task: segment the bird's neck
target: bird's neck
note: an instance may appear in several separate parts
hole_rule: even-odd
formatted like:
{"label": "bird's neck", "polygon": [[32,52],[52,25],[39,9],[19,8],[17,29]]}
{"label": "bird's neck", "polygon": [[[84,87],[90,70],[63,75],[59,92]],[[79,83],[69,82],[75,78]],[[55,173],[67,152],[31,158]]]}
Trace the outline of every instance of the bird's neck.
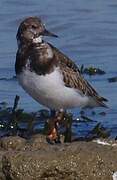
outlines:
{"label": "bird's neck", "polygon": [[42,43],[24,43],[20,44],[17,54],[16,59],[16,74],[20,73],[24,68],[26,68],[30,69],[30,70],[35,72],[40,75],[45,75],[47,72],[47,74],[51,73],[54,69],[54,67],[58,64],[56,64],[53,52],[49,44],[44,42],[40,42]]}
{"label": "bird's neck", "polygon": [[30,56],[31,62],[31,66],[36,73],[40,75],[43,75],[51,73],[54,69],[54,68],[56,65],[56,64],[53,51],[52,50],[52,49],[49,44],[43,41],[44,42],[40,43],[34,44],[31,50]]}
{"label": "bird's neck", "polygon": [[18,48],[16,56],[15,68],[16,74],[19,74],[22,70],[24,66],[25,68],[25,66],[27,62],[28,57],[29,59],[30,45],[25,43],[20,43],[18,46]]}

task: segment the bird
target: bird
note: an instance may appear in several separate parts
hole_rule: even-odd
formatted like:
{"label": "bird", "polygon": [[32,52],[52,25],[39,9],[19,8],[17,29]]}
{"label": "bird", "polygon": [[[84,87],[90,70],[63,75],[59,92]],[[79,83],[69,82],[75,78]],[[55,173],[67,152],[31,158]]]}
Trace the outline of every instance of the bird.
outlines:
{"label": "bird", "polygon": [[[15,69],[17,80],[18,78],[19,83],[28,94],[39,103],[54,111],[65,110],[75,108],[77,107],[82,108],[106,107],[107,107],[106,103],[108,100],[100,95],[90,84],[87,80],[86,81],[80,71],[79,66],[72,60],[62,52],[50,43],[46,42],[43,37],[45,36],[49,36],[57,38],[57,35],[47,30],[40,17],[31,16],[26,18],[21,22],[17,31],[17,35],[16,36],[17,40],[18,48],[16,55]],[[54,130],[55,133],[55,127]]]}

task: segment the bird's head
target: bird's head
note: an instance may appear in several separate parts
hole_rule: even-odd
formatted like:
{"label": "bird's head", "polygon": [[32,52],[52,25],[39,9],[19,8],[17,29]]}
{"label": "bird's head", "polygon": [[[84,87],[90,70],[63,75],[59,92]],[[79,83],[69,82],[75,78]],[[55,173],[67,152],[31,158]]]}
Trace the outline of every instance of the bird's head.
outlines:
{"label": "bird's head", "polygon": [[58,36],[46,30],[46,29],[40,18],[36,17],[29,17],[27,18],[23,21],[21,23],[18,29],[17,36],[16,35],[18,43],[18,44],[25,43],[41,43],[42,41],[42,37],[45,36],[49,36],[58,37]]}

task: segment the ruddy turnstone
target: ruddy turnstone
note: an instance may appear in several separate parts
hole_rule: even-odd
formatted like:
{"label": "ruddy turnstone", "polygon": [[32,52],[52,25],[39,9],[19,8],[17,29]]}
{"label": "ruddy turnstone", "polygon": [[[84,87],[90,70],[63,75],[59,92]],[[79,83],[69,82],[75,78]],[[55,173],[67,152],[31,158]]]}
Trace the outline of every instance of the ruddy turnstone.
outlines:
{"label": "ruddy turnstone", "polygon": [[55,47],[51,44],[43,40],[43,36],[51,36],[56,37],[58,36],[48,31],[47,31],[40,18],[34,17],[28,17],[21,23],[18,29],[17,35],[18,49],[16,57],[15,71],[16,71],[17,78],[20,84],[27,93],[31,96],[38,102],[43,105],[51,109],[56,110],[64,109],[65,110],[70,108],[81,107],[94,107],[98,106],[107,107],[104,101],[108,100],[100,96],[96,91],[82,76],[78,67],[74,62]]}

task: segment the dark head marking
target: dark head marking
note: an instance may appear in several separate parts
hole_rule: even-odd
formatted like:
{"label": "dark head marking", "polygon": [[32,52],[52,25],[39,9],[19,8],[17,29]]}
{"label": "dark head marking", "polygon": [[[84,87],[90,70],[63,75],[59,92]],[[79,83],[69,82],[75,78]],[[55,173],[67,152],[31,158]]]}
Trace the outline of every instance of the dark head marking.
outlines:
{"label": "dark head marking", "polygon": [[17,36],[17,41],[21,43],[25,43],[29,42],[27,43],[35,42],[39,40],[38,38],[40,37],[40,42],[43,35],[44,36],[50,36],[57,37],[56,35],[46,30],[46,29],[40,18],[36,17],[29,17],[27,18],[23,21],[21,23],[18,29]]}

